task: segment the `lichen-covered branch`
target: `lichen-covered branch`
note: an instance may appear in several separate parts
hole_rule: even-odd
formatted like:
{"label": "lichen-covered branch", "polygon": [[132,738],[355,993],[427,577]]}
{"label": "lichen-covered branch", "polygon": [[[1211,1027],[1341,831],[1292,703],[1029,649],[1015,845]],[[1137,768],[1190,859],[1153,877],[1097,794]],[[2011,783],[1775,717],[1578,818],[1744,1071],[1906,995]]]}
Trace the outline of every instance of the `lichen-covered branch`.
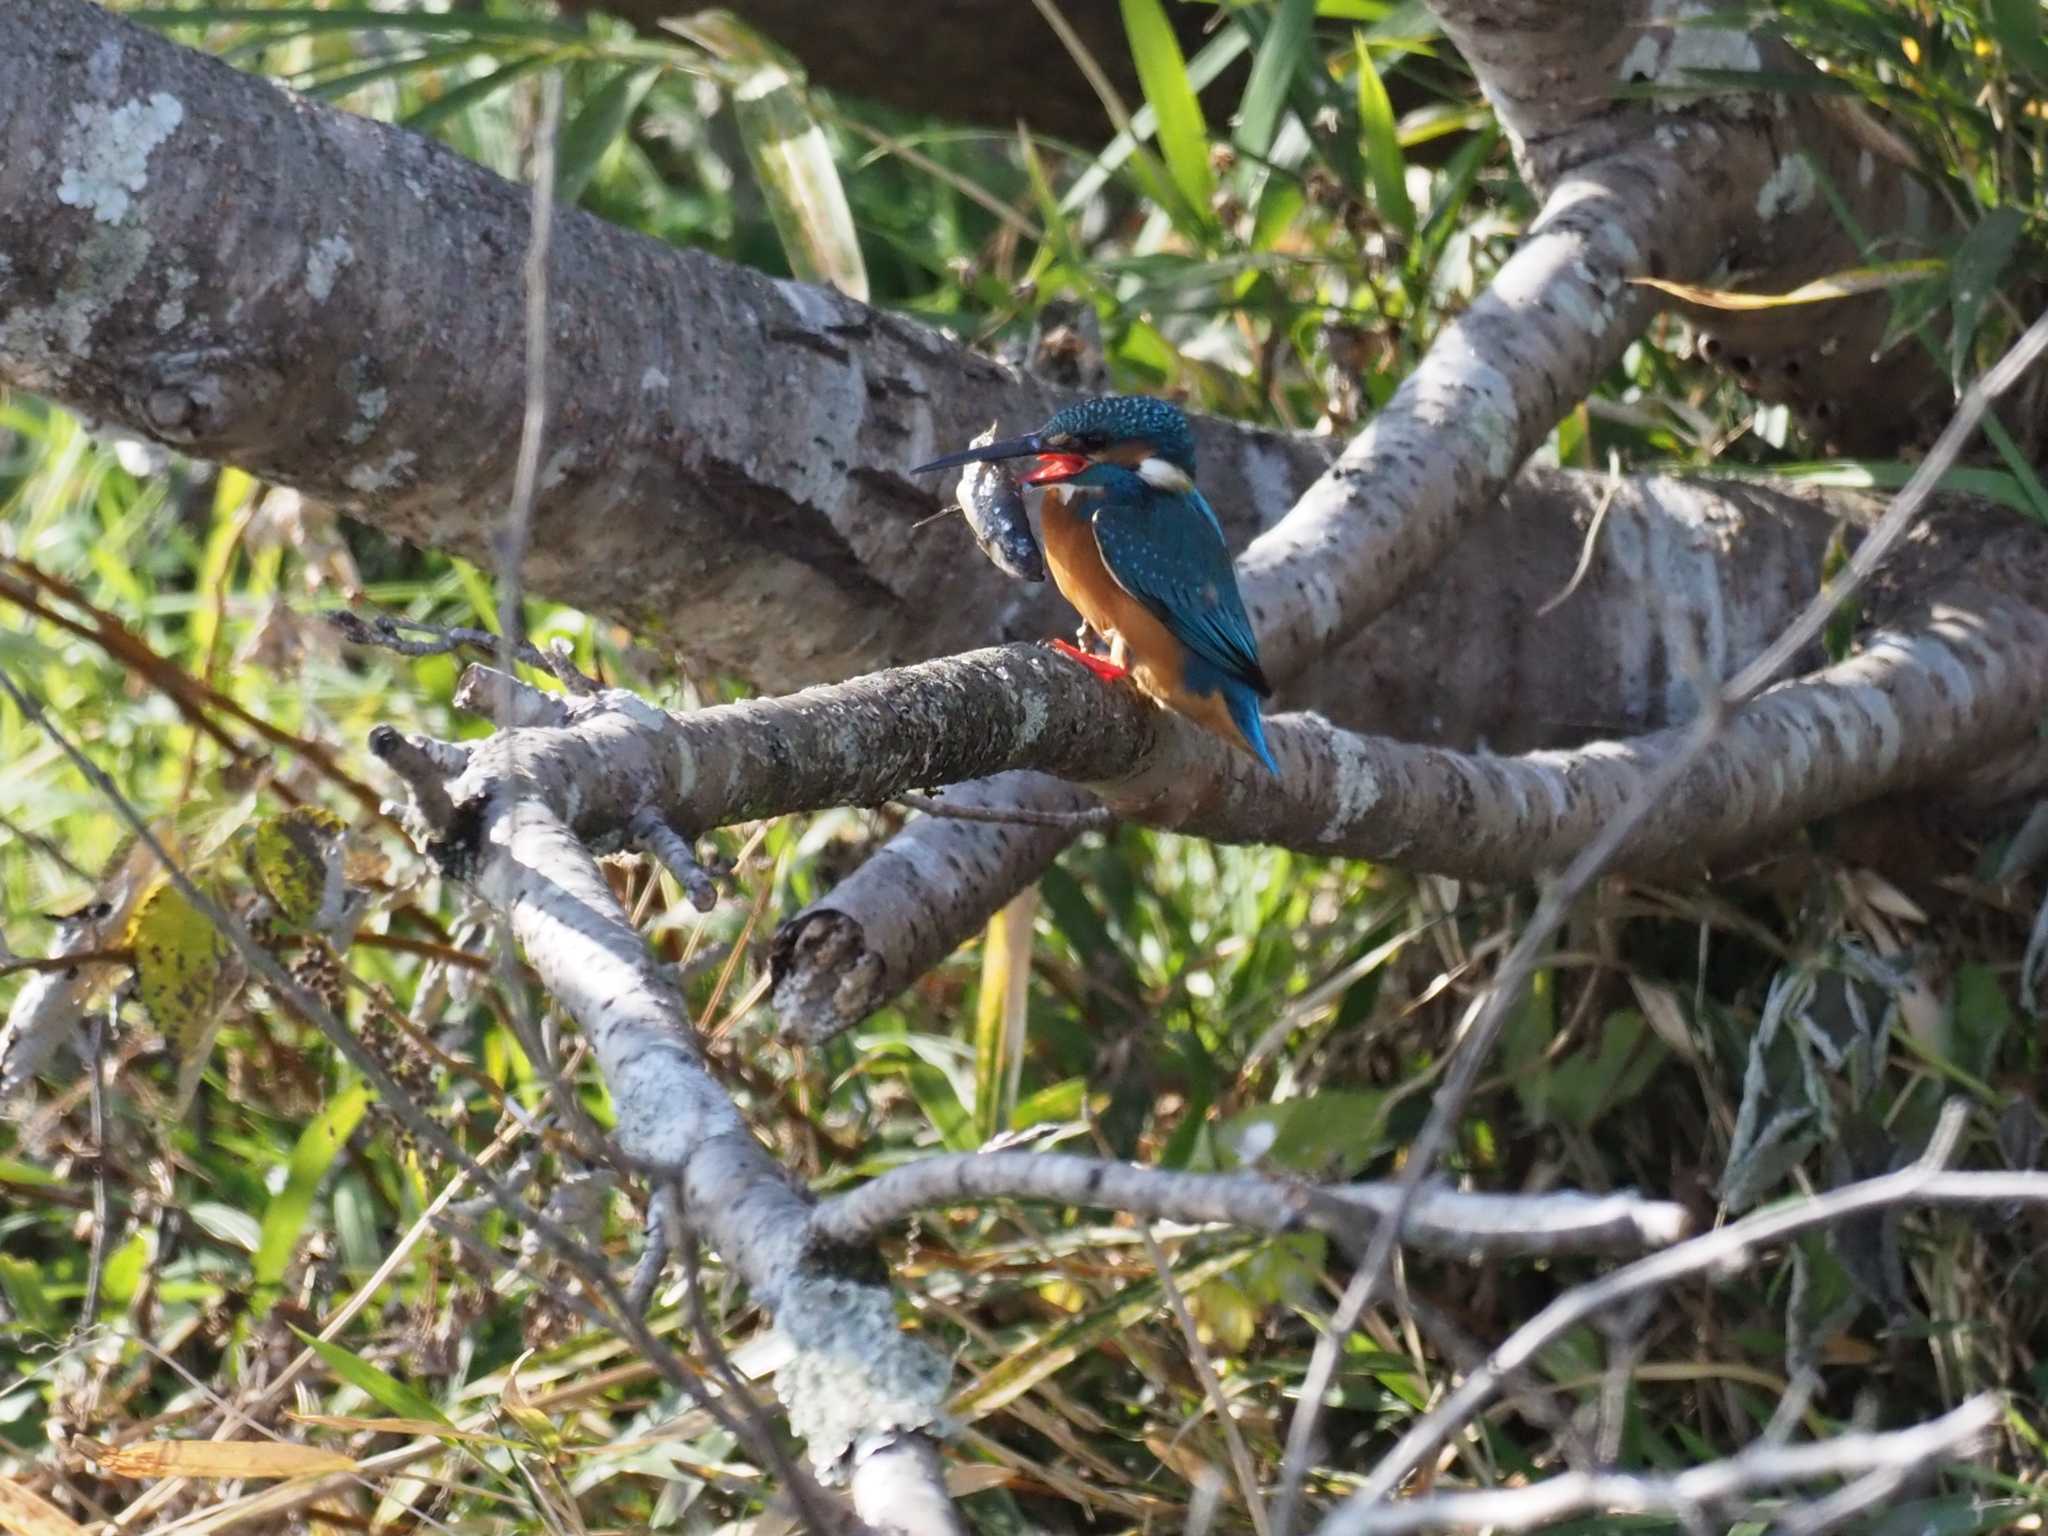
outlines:
{"label": "lichen-covered branch", "polygon": [[[1755,293],[1778,293],[1876,259],[1858,244],[1858,231],[1884,233],[1884,259],[1939,254],[1955,238],[1948,211],[1917,174],[1911,150],[1848,98],[1821,91],[1732,89],[1729,79],[1746,73],[1795,80],[1813,67],[1782,44],[1739,26],[1729,10],[1698,0],[1431,0],[1431,7],[1480,80],[1531,186],[1546,191],[1607,158],[1654,142],[1676,162],[1716,171],[1698,156],[1707,135],[1737,156],[1732,173],[1703,175],[1688,215],[1715,228],[1709,267],[1646,274]],[[1875,293],[1852,301],[1750,312],[1679,305],[1700,329],[1702,352],[1760,398],[1788,403],[1816,439],[1854,453],[1876,453],[1927,440],[1943,418],[1949,387],[1943,364],[1915,342],[1884,346],[1894,307]]]}
{"label": "lichen-covered branch", "polygon": [[[853,1191],[823,1201],[811,1216],[814,1229],[831,1242],[867,1242],[916,1211],[1010,1199],[1112,1210],[1152,1219],[1189,1223],[1223,1223],[1274,1234],[1311,1230],[1354,1244],[1393,1211],[1399,1192],[1392,1184],[1311,1185],[1250,1172],[1200,1174],[1053,1152],[987,1151],[926,1157],[879,1175]],[[1545,1255],[1572,1252],[1635,1252],[1679,1240],[1691,1225],[1684,1207],[1623,1192],[1597,1197],[1570,1191],[1529,1195],[1493,1195],[1434,1187],[1417,1196],[1403,1229],[1403,1241],[1416,1248],[1459,1256]]]}
{"label": "lichen-covered branch", "polygon": [[[628,695],[609,693],[566,703],[554,724],[516,725],[448,767],[439,822],[415,799],[415,809],[446,866],[501,911],[540,981],[586,1032],[606,1079],[617,1116],[616,1142],[639,1167],[681,1189],[685,1215],[745,1281],[793,1345],[793,1356],[778,1374],[777,1389],[821,1474],[850,1480],[862,1515],[884,1523],[889,1510],[862,1504],[918,1464],[914,1443],[937,1428],[947,1379],[945,1362],[898,1327],[888,1289],[863,1271],[850,1250],[829,1250],[811,1241],[808,1198],[766,1153],[704,1062],[673,974],[652,956],[613,895],[584,840],[602,827],[611,843],[627,835],[666,777],[650,756],[660,750],[666,717]],[[405,761],[409,779],[438,758],[386,730],[373,743],[388,762]],[[514,718],[533,719],[534,708],[481,672],[471,688],[471,704],[501,703]],[[863,1470],[879,1455],[888,1476]]]}
{"label": "lichen-covered branch", "polygon": [[[1072,840],[1070,831],[1041,825],[983,823],[930,815],[917,818],[833,890],[782,924],[773,938],[773,1006],[785,1036],[804,1043],[819,1044],[857,1023],[983,928],[989,916],[1038,879]],[[1018,772],[962,784],[946,796],[948,802],[983,808],[1076,813],[1097,803],[1086,791],[1039,773]]]}
{"label": "lichen-covered branch", "polygon": [[[1636,735],[1684,718],[1693,706],[1686,659],[1669,651],[1673,633],[1688,637],[1692,657],[1716,675],[1731,674],[1759,654],[1819,584],[1822,556],[1836,516],[1863,517],[1860,502],[1722,482],[1529,470],[1477,516],[1432,577],[1411,587],[1341,655],[1352,676],[1350,715],[1389,736],[1510,752],[1582,741],[1588,732]],[[938,963],[1053,862],[1072,834],[1040,826],[986,827],[926,817],[913,822],[823,897],[787,921],[776,935],[774,1007],[791,1037],[815,1041],[852,1025]],[[959,786],[947,798],[977,805],[1069,812],[1096,803],[1091,795],[1044,776],[1020,774]]]}
{"label": "lichen-covered branch", "polygon": [[[1218,840],[1265,843],[1499,880],[1558,866],[1589,841],[1684,733],[1681,727],[1626,741],[1512,757],[1471,754],[1341,731],[1310,715],[1277,716],[1270,728],[1280,779],[1124,687],[1105,687],[1078,665],[1043,647],[1014,646],[934,661],[772,700],[757,700],[671,717],[615,692],[566,705],[573,727],[511,731],[471,747],[464,780],[490,784],[541,754],[567,782],[612,772],[612,754],[631,750],[670,823],[697,829],[830,806],[877,803],[905,790],[1026,767],[1089,785],[1124,815]],[[1672,797],[1619,850],[1622,867],[1712,858],[1885,793],[1939,782],[2022,742],[2048,702],[2048,615],[2030,601],[1988,585],[1953,584],[1909,621],[1874,632],[1856,656],[1768,692],[1732,714]],[[616,835],[606,815],[586,796],[570,830],[589,839]],[[471,840],[460,797],[450,846]],[[466,691],[481,694],[486,675],[472,668]]]}

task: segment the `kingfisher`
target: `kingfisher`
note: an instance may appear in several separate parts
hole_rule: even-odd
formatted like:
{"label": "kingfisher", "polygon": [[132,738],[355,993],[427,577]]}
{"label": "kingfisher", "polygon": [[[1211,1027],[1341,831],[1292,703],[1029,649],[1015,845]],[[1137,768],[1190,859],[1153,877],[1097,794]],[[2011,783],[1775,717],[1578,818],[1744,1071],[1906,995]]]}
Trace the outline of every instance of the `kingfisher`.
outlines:
{"label": "kingfisher", "polygon": [[917,467],[912,473],[1032,456],[1038,461],[1017,479],[1048,490],[1040,512],[1047,563],[1056,584],[1092,632],[1110,643],[1107,661],[1058,639],[1052,643],[1109,682],[1129,676],[1143,692],[1251,755],[1273,774],[1279,773],[1264,732],[1259,701],[1271,695],[1220,522],[1195,484],[1196,447],[1187,417],[1169,402],[1143,395],[1093,398],[1060,410],[1035,433],[967,448]]}

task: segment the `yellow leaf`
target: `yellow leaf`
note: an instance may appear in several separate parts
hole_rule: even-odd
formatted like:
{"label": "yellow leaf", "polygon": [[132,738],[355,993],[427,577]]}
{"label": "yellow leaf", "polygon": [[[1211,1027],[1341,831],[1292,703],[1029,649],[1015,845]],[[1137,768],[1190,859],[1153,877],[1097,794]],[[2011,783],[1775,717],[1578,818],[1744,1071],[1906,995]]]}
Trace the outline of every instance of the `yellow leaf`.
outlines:
{"label": "yellow leaf", "polygon": [[1260,1310],[1238,1286],[1220,1278],[1202,1287],[1189,1297],[1190,1309],[1197,1321],[1199,1334],[1205,1341],[1231,1355],[1241,1354],[1250,1344],[1257,1325]]}
{"label": "yellow leaf", "polygon": [[176,886],[167,882],[154,889],[139,908],[128,939],[134,953],[139,996],[153,1023],[178,1045],[181,1061],[211,1024],[226,991],[227,946],[208,919],[191,904]]}
{"label": "yellow leaf", "polygon": [[516,1359],[508,1369],[500,1400],[505,1413],[538,1444],[545,1447],[557,1446],[561,1437],[547,1415],[534,1404],[519,1382],[518,1371],[533,1353],[529,1350]]}
{"label": "yellow leaf", "polygon": [[0,1478],[0,1530],[11,1536],[86,1536],[84,1528],[38,1494],[8,1479]]}
{"label": "yellow leaf", "polygon": [[255,831],[250,861],[254,875],[287,922],[300,928],[316,925],[339,895],[342,872],[341,840],[346,827],[339,817],[319,807],[300,806],[259,823]]}
{"label": "yellow leaf", "polygon": [[354,1471],[358,1465],[353,1458],[331,1450],[294,1443],[267,1441],[151,1440],[115,1447],[94,1446],[85,1453],[109,1474],[125,1477],[281,1478]]}
{"label": "yellow leaf", "polygon": [[1632,283],[1658,290],[1691,305],[1731,311],[1751,311],[1831,301],[1926,280],[1946,271],[1946,261],[1929,258],[1847,270],[1812,281],[1786,293],[1771,295],[1747,294],[1648,277],[1630,278]]}

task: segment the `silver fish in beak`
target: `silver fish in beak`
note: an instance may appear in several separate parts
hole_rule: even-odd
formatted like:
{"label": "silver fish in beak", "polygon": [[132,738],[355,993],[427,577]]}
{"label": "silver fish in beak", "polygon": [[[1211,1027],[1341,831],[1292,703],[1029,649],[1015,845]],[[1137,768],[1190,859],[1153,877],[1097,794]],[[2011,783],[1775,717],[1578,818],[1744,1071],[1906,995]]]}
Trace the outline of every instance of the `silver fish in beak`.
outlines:
{"label": "silver fish in beak", "polygon": [[[1003,461],[968,460],[958,484],[957,499],[977,543],[988,559],[1007,575],[1024,581],[1045,582],[1048,568],[1031,526],[1018,480]],[[995,442],[995,425],[971,442],[971,449],[985,448]]]}

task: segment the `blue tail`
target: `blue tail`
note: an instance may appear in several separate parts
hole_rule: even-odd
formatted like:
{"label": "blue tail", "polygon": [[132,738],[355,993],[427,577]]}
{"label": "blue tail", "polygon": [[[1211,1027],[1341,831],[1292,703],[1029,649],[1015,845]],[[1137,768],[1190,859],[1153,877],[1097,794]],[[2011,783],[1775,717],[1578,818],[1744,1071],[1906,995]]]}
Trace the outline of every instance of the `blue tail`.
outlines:
{"label": "blue tail", "polygon": [[1251,749],[1268,771],[1277,777],[1280,771],[1267,743],[1263,727],[1259,695],[1250,687],[1234,680],[1224,682],[1221,690],[1231,719],[1237,726]]}

